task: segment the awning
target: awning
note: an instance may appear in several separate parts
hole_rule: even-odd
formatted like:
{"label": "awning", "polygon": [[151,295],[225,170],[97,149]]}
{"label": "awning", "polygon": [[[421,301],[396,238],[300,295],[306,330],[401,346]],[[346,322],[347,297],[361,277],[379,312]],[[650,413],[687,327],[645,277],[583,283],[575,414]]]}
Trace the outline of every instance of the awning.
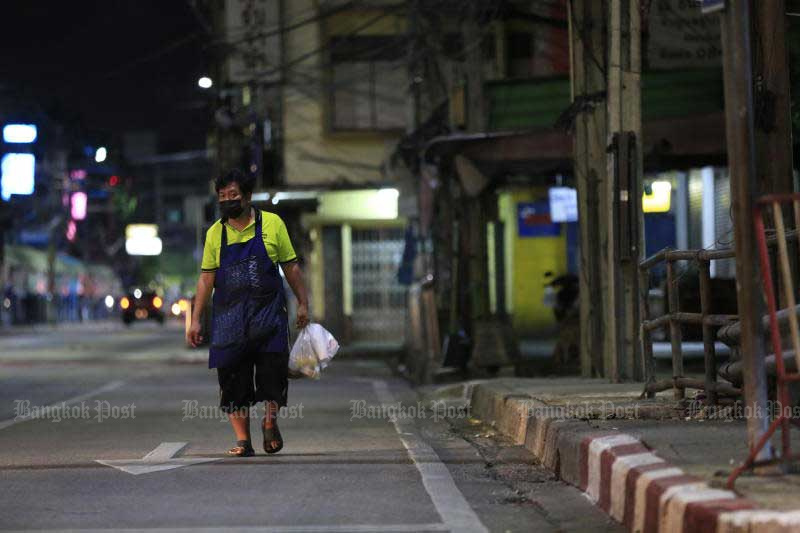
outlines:
{"label": "awning", "polygon": [[[423,158],[430,163],[438,157],[451,158],[459,154],[469,159],[488,174],[499,172],[518,172],[539,173],[545,171],[571,173],[573,164],[573,135],[554,129],[536,131],[496,132],[469,134],[461,133],[436,137],[429,141],[423,150]],[[726,144],[724,114],[716,112],[707,115],[650,120],[643,126],[645,169],[649,171],[662,170],[725,163]]]}

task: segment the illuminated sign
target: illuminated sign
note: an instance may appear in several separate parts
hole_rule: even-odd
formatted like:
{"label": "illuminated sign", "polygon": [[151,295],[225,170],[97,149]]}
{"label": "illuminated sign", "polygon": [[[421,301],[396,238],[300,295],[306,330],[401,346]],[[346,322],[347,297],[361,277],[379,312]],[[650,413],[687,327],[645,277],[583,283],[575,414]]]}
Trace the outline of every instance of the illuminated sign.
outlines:
{"label": "illuminated sign", "polygon": [[643,213],[658,213],[669,212],[671,205],[671,192],[672,186],[669,181],[656,181],[651,184],[651,194],[644,193],[642,199]]}
{"label": "illuminated sign", "polygon": [[9,124],[3,127],[3,140],[7,143],[14,143],[27,144],[32,143],[36,140],[38,132],[36,125],[26,124]]}
{"label": "illuminated sign", "polygon": [[576,189],[567,187],[551,187],[548,192],[550,208],[550,215],[552,222],[556,223],[571,222],[576,222],[578,219],[578,210],[577,193]]}
{"label": "illuminated sign", "polygon": [[25,195],[30,195],[34,193],[35,157],[33,154],[23,153],[9,153],[4,155],[0,161],[0,168],[1,172],[0,183],[0,195],[2,199],[8,201],[12,194]]}
{"label": "illuminated sign", "polygon": [[158,226],[154,224],[131,224],[126,227],[126,243],[125,241],[126,252],[130,255],[156,256],[161,254],[162,250],[162,242],[158,235]]}

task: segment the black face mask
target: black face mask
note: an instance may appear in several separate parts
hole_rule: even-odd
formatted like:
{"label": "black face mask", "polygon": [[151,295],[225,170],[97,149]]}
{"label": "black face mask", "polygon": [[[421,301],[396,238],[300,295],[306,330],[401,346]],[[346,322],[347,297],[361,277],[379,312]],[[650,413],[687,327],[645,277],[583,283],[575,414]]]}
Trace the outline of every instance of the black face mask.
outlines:
{"label": "black face mask", "polygon": [[224,218],[237,218],[241,215],[244,210],[241,200],[226,200],[224,201],[220,201],[219,204],[221,213]]}

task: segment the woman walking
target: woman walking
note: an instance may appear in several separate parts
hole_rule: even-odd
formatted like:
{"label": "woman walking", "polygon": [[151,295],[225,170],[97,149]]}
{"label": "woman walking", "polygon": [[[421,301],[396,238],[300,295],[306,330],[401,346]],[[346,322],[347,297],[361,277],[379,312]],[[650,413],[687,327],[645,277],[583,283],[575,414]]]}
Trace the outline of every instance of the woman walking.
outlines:
{"label": "woman walking", "polygon": [[238,444],[227,452],[236,456],[254,456],[250,432],[250,407],[261,401],[265,401],[265,415],[262,421],[263,445],[266,453],[276,453],[282,449],[283,441],[277,423],[278,409],[287,405],[289,344],[288,320],[285,294],[278,264],[298,301],[296,326],[303,329],[308,323],[307,295],[300,268],[285,225],[278,215],[253,208],[251,202],[254,180],[234,170],[215,179],[215,187],[222,217],[207,232],[190,329],[187,333],[187,342],[196,348],[203,340],[201,334],[201,318],[213,289],[209,368],[217,368],[221,410],[228,413]]}

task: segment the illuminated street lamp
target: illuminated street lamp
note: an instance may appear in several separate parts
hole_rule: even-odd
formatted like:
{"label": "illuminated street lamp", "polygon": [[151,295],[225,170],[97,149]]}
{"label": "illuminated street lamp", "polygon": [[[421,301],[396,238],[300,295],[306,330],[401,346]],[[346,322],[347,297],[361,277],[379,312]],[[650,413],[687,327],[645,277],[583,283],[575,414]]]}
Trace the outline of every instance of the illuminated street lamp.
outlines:
{"label": "illuminated street lamp", "polygon": [[107,157],[107,150],[106,148],[101,146],[96,150],[95,155],[95,160],[97,163],[101,163],[105,161]]}
{"label": "illuminated street lamp", "polygon": [[199,78],[198,82],[197,82],[199,87],[203,89],[209,89],[213,86],[213,82],[212,79],[206,76],[202,76],[204,77]]}

